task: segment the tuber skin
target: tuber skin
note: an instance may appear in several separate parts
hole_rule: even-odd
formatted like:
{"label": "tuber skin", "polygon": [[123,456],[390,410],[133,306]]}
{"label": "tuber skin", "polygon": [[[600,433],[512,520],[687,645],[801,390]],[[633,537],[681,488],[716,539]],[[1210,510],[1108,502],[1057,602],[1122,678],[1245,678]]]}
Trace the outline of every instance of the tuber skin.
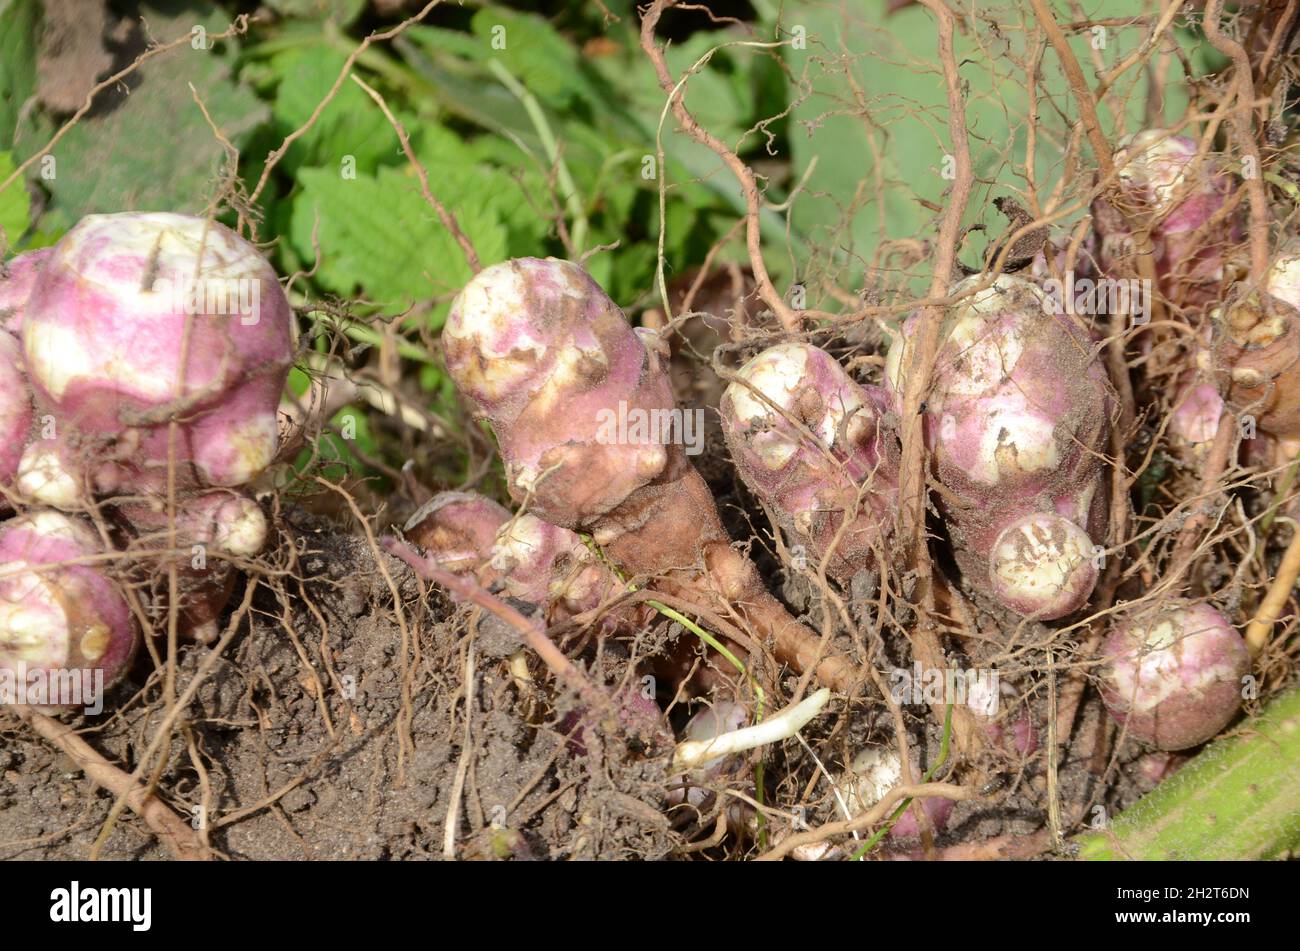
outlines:
{"label": "tuber skin", "polygon": [[[17,474],[24,446],[29,437],[33,422],[33,407],[25,375],[20,345],[10,334],[0,331],[0,487],[11,487]],[[0,495],[0,510],[7,508],[7,501]]]}
{"label": "tuber skin", "polygon": [[1250,671],[1249,653],[1241,637],[1218,611],[1206,604],[1188,604],[1123,621],[1113,629],[1102,648],[1106,659],[1102,697],[1113,718],[1133,736],[1162,750],[1175,751],[1195,746],[1217,735],[1241,707],[1242,678]]}
{"label": "tuber skin", "polygon": [[[967,582],[1022,615],[1045,621],[1069,615],[1085,605],[1099,576],[1095,547],[1105,541],[1108,523],[1109,482],[1105,466],[1117,401],[1087,330],[1067,314],[1056,312],[1042,289],[1022,279],[1001,274],[982,290],[974,290],[989,279],[976,275],[954,286],[949,296],[961,296],[946,314],[923,426],[934,472],[942,488],[938,501],[949,528],[959,568]],[[887,357],[886,378],[898,406],[903,389],[902,372],[917,318],[912,317]]]}
{"label": "tuber skin", "polygon": [[1193,381],[1187,383],[1179,390],[1169,424],[1169,432],[1176,438],[1194,446],[1212,441],[1217,431],[1225,402],[1214,384]]}
{"label": "tuber skin", "polygon": [[1232,274],[1226,260],[1230,249],[1241,240],[1242,230],[1238,217],[1223,210],[1233,186],[1233,178],[1217,168],[1214,158],[1200,154],[1197,141],[1160,129],[1147,129],[1122,139],[1113,157],[1117,172],[1113,190],[1093,203],[1093,217],[1099,237],[1099,258],[1104,272],[1114,276],[1137,273],[1132,259],[1147,246],[1141,234],[1131,234],[1128,225],[1148,231],[1159,288],[1165,299],[1180,309],[1199,308],[1213,301]]}
{"label": "tuber skin", "polygon": [[11,260],[0,264],[0,329],[16,335],[20,333],[25,307],[38,278],[40,269],[50,252],[48,247],[20,254]]}
{"label": "tuber skin", "polygon": [[[712,758],[695,768],[670,778],[665,804],[670,807],[679,807],[684,804],[696,809],[702,808],[714,797],[714,790],[742,771],[747,759],[741,755],[725,755]],[[686,724],[683,740],[710,740],[746,726],[752,718],[752,712],[746,704],[732,701],[722,701],[706,707],[694,714]],[[747,813],[740,801],[727,803],[729,826],[738,831],[743,830]]]}
{"label": "tuber skin", "polygon": [[57,419],[60,457],[102,460],[136,490],[166,485],[170,422],[177,420],[175,453],[180,484],[209,487],[245,485],[272,461],[277,449],[279,399],[293,358],[292,312],[274,271],[256,248],[220,224],[195,217],[166,213],[128,213],[85,216],[47,253],[23,310],[21,331],[28,373],[40,409]]}
{"label": "tuber skin", "polygon": [[751,491],[776,513],[777,520],[793,543],[804,546],[819,560],[829,552],[828,573],[845,583],[858,571],[876,564],[883,553],[897,502],[898,452],[897,439],[884,422],[889,400],[883,392],[856,384],[832,356],[811,345],[792,341],[769,348],[745,363],[723,395],[720,406],[724,432],[737,470]]}
{"label": "tuber skin", "polygon": [[[576,533],[550,524],[528,513],[514,516],[488,498],[469,492],[442,492],[419,509],[408,521],[404,532],[445,570],[475,578],[480,584],[534,606],[541,607],[548,622],[555,623],[596,608],[626,590],[615,574],[595,556]],[[607,619],[614,624],[629,620],[625,612],[615,612]]]}
{"label": "tuber skin", "polygon": [[496,431],[512,494],[546,523],[589,532],[613,562],[630,576],[656,577],[656,585],[672,595],[730,605],[773,645],[776,658],[801,670],[815,668],[825,684],[844,691],[859,675],[841,656],[823,656],[819,636],[796,622],[764,588],[752,563],[732,548],[707,484],[691,465],[682,446],[655,426],[621,441],[611,437],[611,418],[647,419],[676,410],[654,336],[635,332],[606,293],[577,265],[554,259],[523,258],[488,267],[475,276],[452,303],[443,336],[448,370],[461,392]]}
{"label": "tuber skin", "polygon": [[[104,690],[114,685],[127,670],[139,643],[137,624],[118,586],[104,571],[102,562],[92,560],[106,551],[95,531],[85,522],[62,513],[41,509],[0,524],[0,669],[33,673],[101,671]],[[72,707],[67,698],[48,697],[47,710]]]}
{"label": "tuber skin", "polygon": [[[849,771],[842,775],[838,785],[850,815],[858,815],[871,809],[892,789],[903,780],[902,761],[897,750],[891,747],[873,746],[862,749],[854,758]],[[921,828],[914,811],[917,803],[913,803],[893,824],[886,836],[894,845],[906,844],[920,838]],[[918,800],[934,832],[941,833],[946,829],[954,807],[953,800],[938,797]]]}
{"label": "tuber skin", "polygon": [[497,534],[509,521],[512,515],[503,507],[478,493],[445,491],[437,494],[413,513],[403,528],[405,536],[419,546],[444,569],[455,574],[474,574],[490,560]]}

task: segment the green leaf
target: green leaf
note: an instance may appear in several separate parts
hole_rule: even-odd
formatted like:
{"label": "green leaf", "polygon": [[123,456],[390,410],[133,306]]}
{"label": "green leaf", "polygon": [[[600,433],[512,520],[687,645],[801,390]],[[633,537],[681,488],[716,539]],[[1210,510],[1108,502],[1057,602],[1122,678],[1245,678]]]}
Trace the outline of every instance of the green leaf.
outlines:
{"label": "green leaf", "polygon": [[[883,23],[865,16],[846,18],[834,10],[801,10],[797,22],[807,30],[806,48],[783,48],[790,73],[810,79],[811,93],[794,104],[789,135],[796,182],[817,163],[793,209],[794,224],[812,247],[836,250],[867,261],[883,240],[910,238],[934,239],[939,216],[922,202],[942,206],[952,175],[945,176],[945,154],[951,151],[947,125],[948,110],[932,15],[918,6],[904,8]],[[977,182],[965,223],[986,220],[997,234],[1006,223],[989,205],[990,198],[1022,188],[1029,103],[1023,65],[1028,58],[1023,30],[989,31],[982,22],[979,28],[958,33],[954,49],[965,91],[968,138]],[[1045,197],[1063,173],[1060,146],[1078,123],[1078,107],[1053,51],[1043,54],[1037,111],[1039,130],[1035,167],[1039,194]],[[1146,95],[1144,71],[1131,69],[1121,81],[1117,99],[1127,102],[1127,113],[1117,117],[1101,109],[1102,123],[1109,137],[1141,128]],[[1140,44],[1148,25],[1140,22],[1126,28],[1108,27],[1099,54],[1109,68]],[[1187,104],[1176,57],[1167,88],[1166,118],[1179,118]],[[1095,0],[1087,5],[1089,19],[1133,16],[1129,0]],[[1070,46],[1092,82],[1092,33],[1073,33]],[[965,254],[969,262],[978,258],[982,245],[977,241]],[[850,69],[859,98],[843,72]]]}
{"label": "green leaf", "polygon": [[[372,171],[384,161],[399,161],[401,156],[396,136],[382,113],[359,86],[346,78],[316,121],[290,148],[282,165],[289,174],[304,166],[328,166],[338,170],[346,155],[352,156],[359,171]],[[346,60],[345,54],[323,44],[288,49],[271,57],[271,66],[282,78],[275,92],[273,106],[278,135],[283,138],[304,125],[328,94]]]}
{"label": "green leaf", "polygon": [[[203,211],[218,188],[224,151],[202,114],[190,90],[191,83],[219,129],[237,148],[269,114],[249,89],[232,80],[228,54],[186,45],[147,62],[136,74],[132,91],[109,109],[74,126],[52,153],[57,161],[54,177],[45,182],[54,196],[54,204],[74,220],[87,213],[136,210],[166,210],[195,213]],[[210,34],[222,31],[228,23],[217,14],[204,21],[192,15],[172,19],[149,12],[150,27],[161,39],[170,40],[202,24]]]}
{"label": "green leaf", "polygon": [[9,149],[13,144],[19,114],[35,91],[36,73],[36,29],[41,17],[38,0],[0,0],[0,149]]}
{"label": "green leaf", "polygon": [[544,18],[493,6],[486,6],[475,13],[470,25],[480,44],[480,56],[499,56],[508,70],[543,103],[562,110],[570,106],[576,96],[581,95],[590,100],[597,97],[578,69],[578,50]]}
{"label": "green leaf", "polygon": [[[30,225],[29,212],[29,196],[23,181],[20,177],[8,188],[0,194],[0,247],[7,249],[12,248]],[[4,151],[0,153],[0,182],[15,171],[16,165],[10,152]]]}
{"label": "green leaf", "polygon": [[[322,287],[346,297],[359,293],[391,315],[415,308],[428,310],[434,298],[454,295],[472,276],[461,249],[422,196],[417,178],[409,168],[381,167],[376,174],[346,179],[333,170],[305,169],[298,176],[303,190],[294,199],[290,237],[300,255],[312,259],[311,232],[317,214],[322,258],[316,280]],[[431,164],[428,168],[432,189],[451,209],[485,265],[502,260],[507,256],[506,208],[525,204],[518,186],[506,174],[481,166]]]}

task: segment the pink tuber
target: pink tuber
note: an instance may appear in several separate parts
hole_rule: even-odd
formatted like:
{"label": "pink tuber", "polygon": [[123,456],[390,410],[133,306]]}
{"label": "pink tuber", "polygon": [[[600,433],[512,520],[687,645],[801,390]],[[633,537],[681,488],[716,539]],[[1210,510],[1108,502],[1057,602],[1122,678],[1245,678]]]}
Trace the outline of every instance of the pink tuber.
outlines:
{"label": "pink tuber", "polygon": [[[946,315],[926,409],[925,436],[939,484],[939,505],[947,520],[962,577],[1018,613],[1045,621],[1069,614],[1084,606],[1098,578],[1100,545],[1106,538],[1109,492],[1105,469],[1115,398],[1088,332],[1069,315],[1058,312],[1044,291],[1023,279],[1002,275],[993,280],[975,275],[953,288],[949,295],[959,298]],[[887,358],[887,382],[901,402],[903,367],[909,365],[914,315]]]}
{"label": "pink tuber", "polygon": [[135,546],[128,549],[128,556],[157,570],[175,566],[178,574],[181,627],[187,638],[209,643],[219,634],[218,621],[237,581],[232,562],[252,558],[264,548],[268,534],[268,523],[258,503],[230,489],[214,489],[186,497],[176,511],[174,536],[166,508],[161,500],[115,502],[114,512],[135,538]]}
{"label": "pink tuber", "polygon": [[496,586],[511,597],[543,608],[548,621],[556,622],[596,608],[626,590],[615,574],[591,552],[576,533],[550,524],[530,514],[511,516],[505,509],[485,497],[465,492],[441,492],[419,509],[408,521],[404,533],[422,547],[439,566],[454,573],[473,576],[485,586]]}
{"label": "pink tuber", "polygon": [[753,565],[731,546],[706,483],[689,462],[679,438],[683,417],[674,404],[655,335],[635,332],[610,297],[578,266],[561,260],[523,258],[488,267],[475,276],[453,302],[443,335],[447,366],[460,391],[494,427],[513,495],[544,521],[566,528],[589,531],[614,564],[633,577],[651,577],[667,592],[714,605],[728,604],[774,645],[776,657],[801,669],[815,668],[826,683],[845,690],[858,676],[842,657],[825,655],[819,635],[797,623],[763,586]]}
{"label": "pink tuber", "polygon": [[67,678],[95,677],[94,694],[115,684],[126,670],[138,645],[137,624],[117,584],[105,572],[104,547],[95,531],[84,521],[45,509],[13,519],[0,526],[0,670],[49,680],[41,706],[56,708],[88,703],[96,697],[74,697],[61,694],[78,689]]}
{"label": "pink tuber", "polygon": [[843,581],[882,557],[897,497],[898,441],[884,424],[887,396],[854,382],[831,355],[805,343],[785,343],[765,350],[742,366],[722,397],[720,408],[724,431],[738,472],[757,497],[775,511],[777,519],[792,541],[807,548],[819,560],[829,553],[828,572]]}
{"label": "pink tuber", "polygon": [[1113,156],[1117,179],[1106,197],[1095,200],[1093,210],[1095,226],[1100,236],[1099,255],[1103,270],[1112,277],[1136,273],[1135,256],[1150,250],[1162,294],[1180,308],[1203,306],[1216,298],[1228,274],[1225,262],[1231,248],[1241,239],[1241,224],[1227,203],[1233,180],[1218,167],[1215,158],[1201,153],[1197,141],[1160,129],[1148,129],[1124,138]]}
{"label": "pink tuber", "polygon": [[14,334],[20,333],[26,303],[37,280],[40,268],[50,253],[50,249],[44,248],[19,255],[8,262],[0,263],[0,328]]}
{"label": "pink tuber", "polygon": [[1240,709],[1243,679],[1250,670],[1249,654],[1242,638],[1215,609],[1202,603],[1161,610],[1125,621],[1114,628],[1103,646],[1107,664],[1104,670],[1103,698],[1114,719],[1128,730],[1129,734],[1162,750],[1181,750],[1212,739]]}
{"label": "pink tuber", "polygon": [[[32,403],[24,372],[21,349],[16,339],[6,332],[0,331],[0,487],[10,487],[16,477],[24,445],[29,437],[33,419]],[[0,510],[8,506],[0,495]]]}
{"label": "pink tuber", "polygon": [[41,408],[55,417],[58,433],[42,453],[44,460],[59,459],[73,482],[80,483],[79,463],[95,462],[94,490],[112,492],[124,486],[157,488],[165,483],[172,421],[177,421],[174,450],[181,485],[230,486],[246,484],[271,461],[277,448],[279,400],[293,356],[292,312],[273,270],[256,248],[220,224],[200,218],[166,213],[127,213],[84,217],[45,256],[24,307],[21,329],[29,379]]}

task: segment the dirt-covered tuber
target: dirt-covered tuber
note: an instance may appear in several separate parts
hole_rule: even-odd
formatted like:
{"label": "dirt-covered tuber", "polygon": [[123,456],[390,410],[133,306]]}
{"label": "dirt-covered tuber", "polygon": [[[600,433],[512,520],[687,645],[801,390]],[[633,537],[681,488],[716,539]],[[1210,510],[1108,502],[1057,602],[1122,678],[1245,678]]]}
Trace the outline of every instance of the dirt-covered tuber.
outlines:
{"label": "dirt-covered tuber", "polygon": [[[1060,618],[1084,606],[1096,582],[1108,519],[1107,455],[1116,399],[1088,331],[1068,313],[1060,313],[1049,296],[1030,282],[1006,275],[991,279],[977,274],[950,291],[957,300],[946,314],[926,409],[925,436],[941,491],[937,500],[947,522],[959,568],[970,585],[993,595],[1013,611],[1042,620]],[[909,320],[886,361],[887,381],[901,403],[904,368],[912,365],[910,347],[917,316]]]}
{"label": "dirt-covered tuber", "polygon": [[619,307],[578,265],[554,259],[523,258],[485,268],[474,277],[453,302],[443,336],[448,369],[461,392],[494,428],[514,498],[527,501],[531,512],[552,525],[586,532],[629,577],[654,577],[656,587],[712,604],[729,603],[773,645],[778,659],[804,669],[815,667],[824,680],[844,689],[856,676],[842,658],[826,656],[819,636],[796,622],[763,586],[752,563],[732,548],[707,485],[688,460],[684,444],[686,411],[674,406],[657,336],[631,329]]}
{"label": "dirt-covered tuber", "polygon": [[1217,610],[1203,603],[1160,609],[1125,621],[1114,628],[1103,646],[1107,662],[1104,672],[1103,698],[1112,715],[1132,736],[1165,750],[1180,750],[1196,745],[1214,737],[1241,708],[1243,681],[1251,665],[1243,639]]}

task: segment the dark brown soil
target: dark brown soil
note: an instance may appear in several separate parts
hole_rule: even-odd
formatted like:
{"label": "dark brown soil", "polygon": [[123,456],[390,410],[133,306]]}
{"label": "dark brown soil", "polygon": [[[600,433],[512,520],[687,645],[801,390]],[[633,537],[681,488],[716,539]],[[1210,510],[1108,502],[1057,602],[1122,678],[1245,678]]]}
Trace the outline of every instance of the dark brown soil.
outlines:
{"label": "dark brown soil", "polygon": [[[580,749],[557,732],[556,723],[575,723],[566,701],[514,682],[505,661],[521,644],[500,622],[452,605],[387,556],[380,571],[369,542],[300,512],[289,521],[304,582],[266,580],[254,598],[251,620],[200,687],[183,730],[176,731],[158,787],[172,808],[203,828],[213,849],[233,859],[418,859],[443,857],[449,805],[458,802],[454,850],[458,857],[657,859],[670,856],[689,839],[709,839],[717,809],[665,811],[667,757],[639,758],[615,737],[603,743],[589,730]],[[86,858],[105,824],[113,798],[86,779],[69,759],[10,716],[0,720],[0,858]],[[940,844],[1041,830],[1048,801],[1042,748],[1026,762],[998,752],[986,757],[984,798],[959,804]],[[70,721],[111,761],[134,766],[164,715],[161,681],[145,658],[137,681],[119,687],[105,716]],[[1109,753],[1094,758],[1091,747],[1105,721],[1094,701],[1086,706],[1059,775],[1063,813],[1076,816],[1092,800],[1112,814],[1143,791],[1122,769],[1106,773]],[[810,723],[804,734],[822,764],[834,773],[867,743],[893,744],[892,724],[882,703],[862,698]],[[790,741],[765,766],[766,800],[783,810],[800,806],[809,825],[839,818],[828,782],[804,747]],[[101,854],[114,860],[169,857],[140,819],[127,810],[114,826]],[[930,763],[939,752],[941,732],[916,714],[909,725]],[[682,853],[696,859],[753,853],[758,845],[733,835],[723,845]],[[183,689],[211,648],[186,644],[181,651],[177,689]],[[628,674],[623,654],[613,647],[601,653],[600,678],[610,685]],[[793,581],[784,591],[790,603],[821,617],[818,598]],[[754,763],[741,763],[725,784],[747,795],[754,791]],[[404,641],[385,571],[399,589],[408,639]],[[1027,701],[1037,724],[1043,724],[1045,697],[1033,692]],[[473,645],[475,679],[466,705],[466,659]],[[784,831],[773,821],[764,834],[769,842]],[[534,659],[531,672],[545,681]]]}

